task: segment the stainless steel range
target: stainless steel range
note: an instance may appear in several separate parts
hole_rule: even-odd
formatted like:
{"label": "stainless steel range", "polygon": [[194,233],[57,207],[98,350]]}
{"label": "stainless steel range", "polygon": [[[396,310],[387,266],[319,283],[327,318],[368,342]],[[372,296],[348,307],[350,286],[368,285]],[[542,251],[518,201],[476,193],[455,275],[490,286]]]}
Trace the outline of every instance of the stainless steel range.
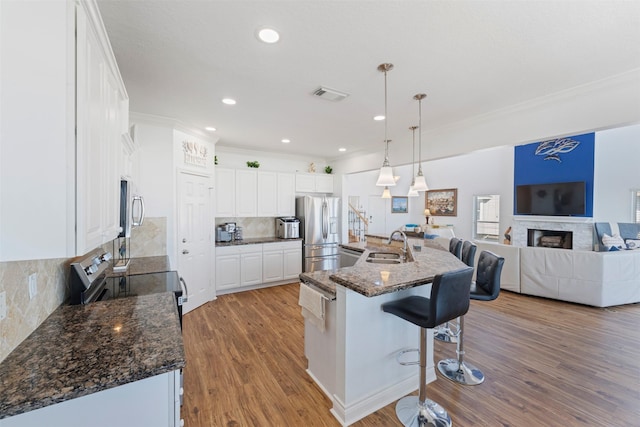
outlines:
{"label": "stainless steel range", "polygon": [[172,271],[107,277],[108,268],[110,264],[111,254],[107,252],[97,249],[78,261],[72,263],[70,272],[71,304],[84,304],[111,299],[131,297],[166,292],[173,292],[175,296],[181,325],[182,325],[182,306],[187,300],[188,293],[186,284],[176,271]]}

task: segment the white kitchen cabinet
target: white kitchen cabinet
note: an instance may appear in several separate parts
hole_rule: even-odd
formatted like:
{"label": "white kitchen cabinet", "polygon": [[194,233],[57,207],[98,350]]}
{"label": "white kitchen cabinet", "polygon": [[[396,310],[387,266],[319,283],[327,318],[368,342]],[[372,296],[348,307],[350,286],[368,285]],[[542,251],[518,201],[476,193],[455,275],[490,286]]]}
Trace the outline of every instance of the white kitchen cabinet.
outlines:
{"label": "white kitchen cabinet", "polygon": [[259,171],[257,174],[257,217],[274,217],[278,215],[278,174],[275,172],[265,172]]}
{"label": "white kitchen cabinet", "polygon": [[269,244],[265,244],[263,252],[263,282],[266,283],[283,280],[283,250],[269,250],[268,248]]}
{"label": "white kitchen cabinet", "polygon": [[246,245],[240,246],[241,259],[240,280],[240,286],[256,285],[262,283],[263,263],[262,257],[263,245],[261,244],[253,244],[251,245]]}
{"label": "white kitchen cabinet", "polygon": [[297,279],[302,272],[302,255],[301,242],[297,241],[288,248],[283,251],[283,280],[292,279]]}
{"label": "white kitchen cabinet", "polygon": [[277,175],[277,191],[276,195],[277,199],[277,216],[295,216],[295,174],[291,173],[283,173],[279,172]]}
{"label": "white kitchen cabinet", "polygon": [[227,169],[216,167],[215,175],[216,207],[216,217],[232,217],[236,216],[236,204],[235,169]]}
{"label": "white kitchen cabinet", "polygon": [[7,427],[55,426],[76,427],[84,427],[88,425],[95,427],[129,426],[144,427],[177,427],[181,426],[179,398],[176,394],[179,389],[179,370],[158,375],[130,383],[34,410],[18,415],[0,420],[0,426]]}
{"label": "white kitchen cabinet", "polygon": [[297,240],[288,242],[264,243],[263,248],[263,280],[265,283],[285,280],[288,279],[296,279],[301,272],[302,266],[301,245],[301,241]]}
{"label": "white kitchen cabinet", "polygon": [[238,169],[235,174],[236,202],[236,216],[241,217],[257,217],[257,172],[254,170],[246,170]]}
{"label": "white kitchen cabinet", "polygon": [[240,272],[241,266],[240,247],[236,246],[231,246],[227,247],[221,246],[216,248],[216,285],[216,290],[220,290],[232,288],[240,286]]}
{"label": "white kitchen cabinet", "polygon": [[79,2],[76,9],[76,126],[77,130],[76,143],[76,221],[77,225],[76,242],[76,252],[82,254],[117,237],[119,230],[119,205],[121,144],[123,133],[128,132],[122,115],[128,115],[128,97],[97,10],[88,3]]}
{"label": "white kitchen cabinet", "polygon": [[[2,33],[0,92],[0,204],[0,261],[32,259],[64,258],[81,254],[115,237],[119,227],[118,206],[120,144],[123,124],[128,120],[128,99],[95,2],[90,0],[73,2],[0,2],[0,26]],[[42,74],[42,64],[46,64],[47,72]]]}
{"label": "white kitchen cabinet", "polygon": [[295,191],[301,193],[333,193],[333,175],[327,174],[299,173],[296,173],[295,180],[296,178]]}

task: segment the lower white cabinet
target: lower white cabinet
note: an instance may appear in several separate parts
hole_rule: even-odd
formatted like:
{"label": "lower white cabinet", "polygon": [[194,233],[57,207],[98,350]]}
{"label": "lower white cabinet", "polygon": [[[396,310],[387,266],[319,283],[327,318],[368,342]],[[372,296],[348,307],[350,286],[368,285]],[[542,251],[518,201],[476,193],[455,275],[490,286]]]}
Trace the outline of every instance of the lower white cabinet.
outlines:
{"label": "lower white cabinet", "polygon": [[240,247],[236,246],[231,246],[227,247],[216,247],[216,289],[219,290],[237,287],[240,286]]}
{"label": "lower white cabinet", "polygon": [[240,283],[241,286],[256,285],[262,283],[262,269],[263,261],[262,256],[263,244],[253,244],[249,245],[241,246],[240,277],[241,278]]}
{"label": "lower white cabinet", "polygon": [[5,427],[30,427],[37,426],[66,427],[85,427],[89,424],[93,427],[111,427],[115,426],[128,427],[176,427],[181,426],[179,397],[175,395],[179,390],[179,370],[155,376],[41,408],[18,415],[0,420],[0,426]]}
{"label": "lower white cabinet", "polygon": [[221,291],[270,283],[281,282],[285,280],[296,280],[302,270],[302,257],[301,240],[231,246],[221,246],[216,248],[216,290]]}

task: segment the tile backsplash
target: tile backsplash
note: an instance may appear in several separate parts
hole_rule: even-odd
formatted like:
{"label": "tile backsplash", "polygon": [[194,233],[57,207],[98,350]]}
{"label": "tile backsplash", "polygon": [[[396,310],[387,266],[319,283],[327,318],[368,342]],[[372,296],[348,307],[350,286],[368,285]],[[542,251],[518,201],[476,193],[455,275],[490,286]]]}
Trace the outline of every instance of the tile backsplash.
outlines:
{"label": "tile backsplash", "polygon": [[[72,258],[62,258],[60,259],[34,260],[7,262],[0,262],[0,292],[6,292],[7,317],[0,321],[0,362],[44,321],[49,315],[67,299],[69,292],[67,287],[69,267]],[[167,217],[158,218],[146,218],[142,226],[133,229],[130,243],[131,249],[130,257],[160,256],[167,254]],[[37,273],[37,293],[33,299],[29,298],[28,278],[32,273]],[[113,251],[113,242],[102,245],[106,251]]]}
{"label": "tile backsplash", "polygon": [[216,217],[215,222],[216,226],[222,225],[228,222],[234,222],[243,229],[243,238],[258,238],[275,237],[276,233],[276,217],[266,217],[235,218]]}

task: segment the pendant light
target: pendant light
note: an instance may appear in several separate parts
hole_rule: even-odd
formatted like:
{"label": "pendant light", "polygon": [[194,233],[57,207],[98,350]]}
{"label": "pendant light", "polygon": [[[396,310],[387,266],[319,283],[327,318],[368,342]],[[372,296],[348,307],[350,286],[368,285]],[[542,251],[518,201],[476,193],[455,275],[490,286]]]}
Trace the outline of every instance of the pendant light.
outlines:
{"label": "pendant light", "polygon": [[414,95],[414,99],[419,100],[419,123],[418,128],[420,129],[419,134],[419,167],[417,175],[415,176],[415,180],[414,189],[421,192],[423,191],[427,191],[428,187],[425,179],[423,175],[421,161],[422,160],[421,153],[421,148],[422,144],[421,139],[422,132],[421,117],[422,116],[421,109],[421,102],[427,95],[423,93]]}
{"label": "pendant light", "polygon": [[387,137],[388,122],[387,107],[387,72],[393,69],[393,64],[387,63],[383,63],[378,66],[378,71],[384,72],[384,79],[385,83],[384,90],[384,101],[385,117],[384,122],[385,132],[385,136],[384,140],[385,144],[385,156],[383,164],[380,170],[379,176],[376,185],[379,186],[395,186],[396,184],[393,174],[392,168],[390,166],[388,156],[388,145],[390,141]]}
{"label": "pendant light", "polygon": [[390,191],[387,185],[386,187],[385,185],[381,198],[386,199],[390,199],[391,197]]}
{"label": "pendant light", "polygon": [[414,178],[415,170],[415,131],[417,128],[417,126],[412,126],[409,128],[412,132],[412,153],[413,151],[412,158],[412,181],[408,192],[407,197],[418,197],[419,195],[418,191],[415,188],[415,176]]}

